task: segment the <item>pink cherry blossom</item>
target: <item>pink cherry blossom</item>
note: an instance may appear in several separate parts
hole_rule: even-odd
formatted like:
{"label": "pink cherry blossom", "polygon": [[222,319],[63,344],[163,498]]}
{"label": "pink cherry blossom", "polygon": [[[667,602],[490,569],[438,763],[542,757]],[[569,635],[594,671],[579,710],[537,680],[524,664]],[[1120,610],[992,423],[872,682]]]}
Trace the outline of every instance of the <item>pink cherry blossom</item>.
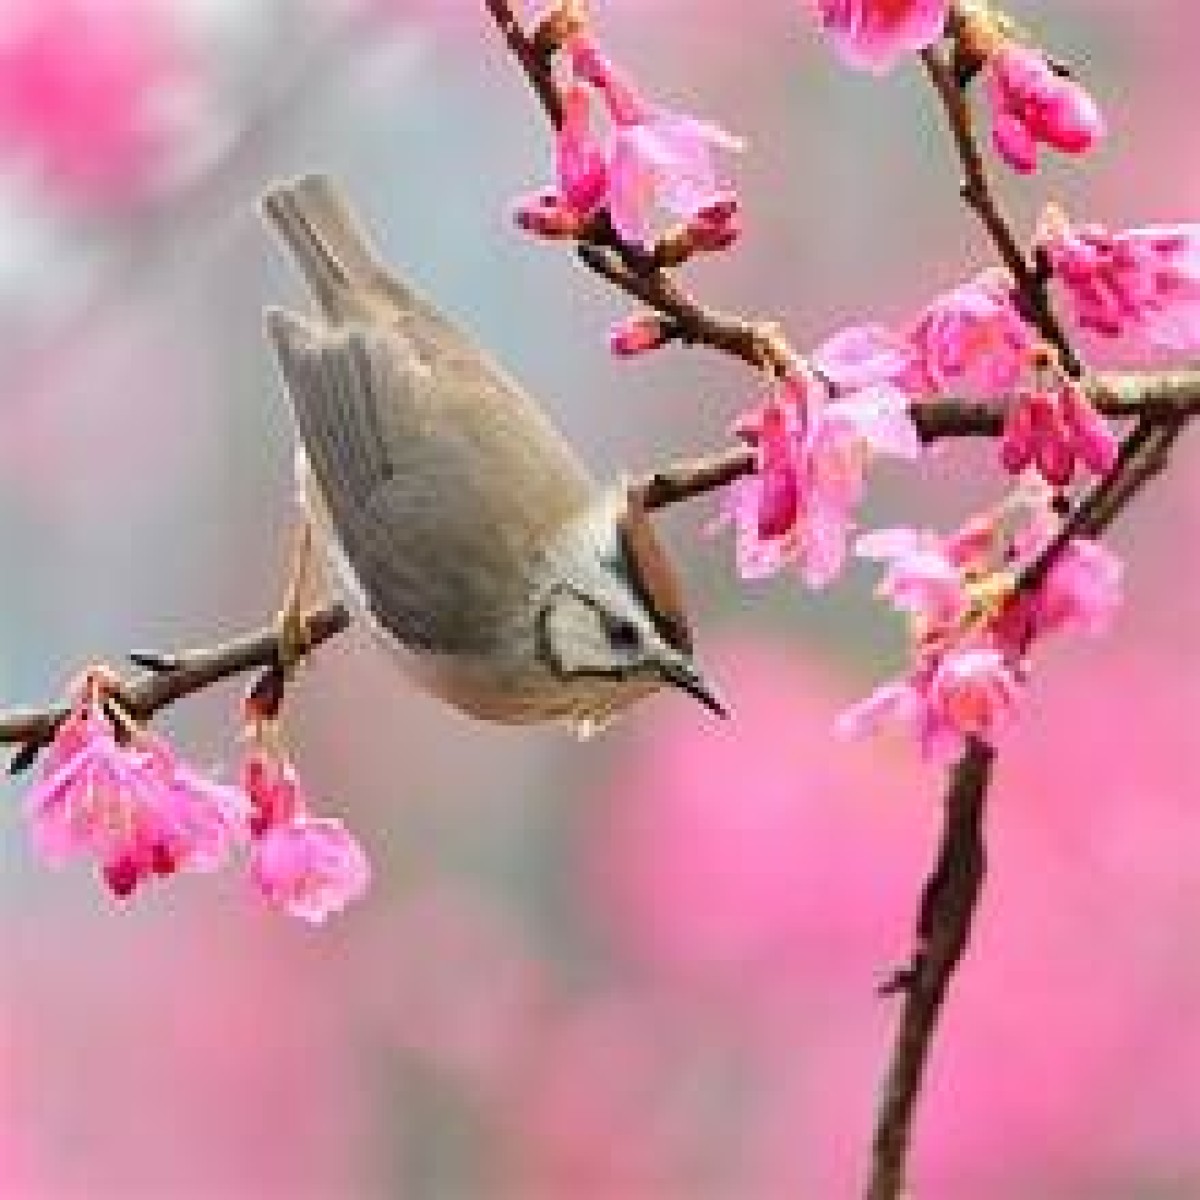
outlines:
{"label": "pink cherry blossom", "polygon": [[873,732],[888,723],[899,723],[917,738],[924,757],[932,761],[949,761],[960,754],[968,737],[976,737],[992,745],[1015,709],[1020,689],[1018,678],[999,650],[981,647],[969,647],[942,655],[907,679],[887,682],[839,716],[835,728],[844,737],[859,737]]}
{"label": "pink cherry blossom", "polygon": [[1019,392],[1009,411],[1000,445],[1000,460],[1009,473],[1018,474],[1033,464],[1045,480],[1055,488],[1069,485],[1078,460],[1096,475],[1106,474],[1115,462],[1119,447],[1118,439],[1102,415],[1098,413],[1081,387],[1075,381],[1067,381],[1054,388],[1043,388]]}
{"label": "pink cherry blossom", "polygon": [[251,855],[250,870],[252,881],[267,900],[311,924],[321,924],[333,913],[341,910],[364,892],[370,881],[369,863],[361,846],[341,822],[335,819],[299,815],[284,823],[273,826],[256,839]]}
{"label": "pink cherry blossom", "polygon": [[1002,271],[989,270],[937,298],[923,312],[908,336],[918,360],[911,382],[934,395],[954,388],[993,397],[1011,391],[1030,362],[1038,340],[1032,328],[1022,318],[1014,303],[1010,281]]}
{"label": "pink cherry blossom", "polygon": [[269,902],[310,923],[318,925],[359,897],[370,883],[370,865],[361,846],[340,820],[312,816],[310,802],[293,764],[277,747],[266,744],[262,729],[242,765],[242,779],[252,810],[250,827],[254,837],[248,869],[252,883]]}
{"label": "pink cherry blossom", "polygon": [[197,85],[195,66],[183,46],[166,6],[146,0],[16,0],[5,5],[0,50],[0,137],[28,155],[52,181],[85,201],[109,205],[139,199],[165,181],[172,156],[195,126]]}
{"label": "pink cherry blossom", "polygon": [[888,567],[877,589],[878,594],[889,601],[896,610],[918,619],[931,629],[955,628],[967,615],[971,606],[962,564],[953,557],[948,543],[933,533],[899,529],[874,532],[866,535],[856,541],[855,552],[861,557],[887,562]]}
{"label": "pink cherry blossom", "polygon": [[1009,42],[989,57],[986,69],[987,94],[992,111],[993,140],[999,154],[1016,171],[1027,174],[1036,170],[1038,143],[1064,152],[1076,154],[1090,150],[1105,134],[1104,119],[1092,98],[1082,86],[1054,70],[1040,52]]}
{"label": "pink cherry blossom", "polygon": [[1122,603],[1123,563],[1113,552],[1094,540],[1076,538],[1060,553],[1037,592],[1024,592],[1011,598],[990,624],[991,637],[1012,659],[1024,656],[1037,639],[1054,632],[1075,630],[1095,636],[1108,631]]}
{"label": "pink cherry blossom", "polygon": [[1062,549],[1035,592],[1014,587],[1024,567],[1034,562],[1056,536],[1061,522],[1046,506],[1015,504],[972,519],[951,537],[903,528],[878,531],[858,539],[857,554],[888,564],[878,591],[911,620],[913,664],[907,676],[885,683],[840,716],[837,729],[845,736],[861,736],[887,724],[901,724],[916,737],[926,758],[940,759],[960,753],[966,737],[979,737],[990,744],[1014,711],[1027,669],[1027,657],[1035,642],[1050,633],[1074,629],[1095,634],[1106,630],[1121,602],[1121,562],[1095,541],[1076,539]]}
{"label": "pink cherry blossom", "polygon": [[1148,227],[1113,233],[1098,224],[1075,226],[1053,209],[1044,221],[1039,243],[1070,300],[1079,325],[1109,338],[1131,334],[1153,347],[1190,352],[1200,346],[1200,225]]}
{"label": "pink cherry blossom", "polygon": [[696,233],[726,244],[735,236],[732,224],[737,205],[728,186],[721,182],[714,161],[714,151],[737,152],[743,143],[711,122],[655,106],[642,97],[628,78],[587,37],[574,39],[570,52],[573,72],[600,92],[615,128],[609,157],[607,202],[614,226],[625,239],[645,243],[650,237],[649,216],[656,207],[684,222],[696,223]]}
{"label": "pink cherry blossom", "polygon": [[847,327],[826,340],[811,353],[810,362],[814,370],[824,379],[838,389],[852,390],[880,383],[898,384],[913,376],[919,365],[916,349],[909,341],[882,325],[865,324]]}
{"label": "pink cherry blossom", "polygon": [[789,562],[798,561],[809,587],[823,587],[839,573],[845,558],[845,542],[854,525],[852,511],[862,498],[867,464],[874,454],[913,458],[920,454],[920,442],[904,393],[882,385],[833,400],[813,375],[786,380],[777,394],[738,422],[737,428],[757,445],[758,469],[754,475],[736,482],[727,491],[719,524],[732,524],[736,530],[739,573],[748,580],[774,574]]}
{"label": "pink cherry blossom", "polygon": [[1000,650],[969,648],[944,655],[930,679],[925,695],[926,709],[923,736],[926,756],[940,755],[945,749],[957,755],[963,738],[976,736],[991,744],[1006,720],[1012,715],[1020,689],[1018,680]]}
{"label": "pink cherry blossom", "polygon": [[590,129],[590,100],[586,89],[579,84],[566,89],[563,98],[563,120],[555,138],[557,188],[525,197],[517,202],[514,218],[520,227],[539,236],[557,238],[577,236],[605,199],[609,183],[609,172],[604,152]]}
{"label": "pink cherry blossom", "polygon": [[41,779],[27,798],[25,809],[37,853],[53,865],[83,854],[97,858],[109,889],[121,896],[130,894],[144,878],[186,870],[209,871],[219,867],[243,832],[248,807],[238,790],[211,782],[178,759],[165,742],[139,731],[127,745],[119,743],[96,695],[81,700],[63,724],[46,756]]}
{"label": "pink cherry blossom", "polygon": [[877,73],[889,71],[901,57],[928,47],[940,38],[945,28],[950,6],[949,0],[816,0],[817,16],[829,34],[837,52],[851,66]]}

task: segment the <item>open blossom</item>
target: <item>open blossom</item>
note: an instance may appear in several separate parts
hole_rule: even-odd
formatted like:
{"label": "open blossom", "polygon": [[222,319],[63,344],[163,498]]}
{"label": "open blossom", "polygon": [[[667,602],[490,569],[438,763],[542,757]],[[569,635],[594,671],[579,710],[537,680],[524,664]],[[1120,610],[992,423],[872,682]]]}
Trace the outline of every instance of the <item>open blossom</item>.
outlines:
{"label": "open blossom", "polygon": [[971,648],[946,654],[905,679],[887,682],[839,716],[836,727],[842,737],[868,736],[887,724],[900,724],[916,739],[926,760],[949,761],[960,754],[968,737],[975,737],[991,744],[1013,713],[1020,694],[1020,681],[999,651],[982,648]]}
{"label": "open blossom", "polygon": [[1011,391],[1032,362],[1039,344],[1037,334],[1017,309],[1010,280],[1004,272],[997,269],[984,272],[933,299],[903,334],[882,325],[870,323],[845,327],[811,353],[813,370],[838,390],[851,391],[878,384],[890,385],[914,396],[934,396],[948,392],[966,392],[991,398]]}
{"label": "open blossom", "polygon": [[949,0],[816,0],[817,14],[840,56],[852,66],[878,73],[886,72],[903,56],[928,47],[940,38],[946,26],[950,5]]}
{"label": "open blossom", "polygon": [[609,341],[610,350],[618,357],[633,357],[661,347],[669,341],[671,336],[671,326],[661,317],[654,313],[638,313],[624,319],[610,330]]}
{"label": "open blossom", "polygon": [[821,377],[839,390],[851,391],[879,383],[890,383],[903,386],[904,381],[915,378],[919,367],[919,357],[913,343],[884,326],[876,324],[864,324],[844,328],[813,350],[809,357],[812,367]]}
{"label": "open blossom", "polygon": [[232,845],[243,838],[248,807],[239,791],[208,780],[179,759],[165,742],[139,730],[126,745],[119,742],[96,694],[82,698],[60,728],[44,762],[42,777],[25,802],[35,848],[52,865],[83,854],[97,859],[108,887],[117,895],[129,895],[144,879],[184,870],[211,871],[223,864]]}
{"label": "open blossom", "polygon": [[282,755],[256,744],[243,762],[242,780],[252,808],[251,827],[254,837],[249,866],[250,879],[261,894],[271,903],[312,924],[318,924],[359,897],[370,883],[370,868],[364,850],[340,820],[311,816],[308,800],[292,763]]}
{"label": "open blossom", "polygon": [[971,606],[966,577],[966,564],[954,551],[950,542],[930,532],[896,529],[876,531],[858,539],[855,548],[856,555],[888,564],[877,590],[878,594],[889,601],[895,609],[919,621],[926,630],[955,630],[969,613]]}
{"label": "open blossom", "polygon": [[1008,42],[989,57],[986,69],[987,94],[992,113],[993,141],[1000,156],[1018,172],[1029,174],[1036,169],[1039,143],[1063,152],[1077,154],[1089,150],[1104,136],[1104,120],[1092,97],[1079,83],[1058,73],[1038,51]]}
{"label": "open blossom", "polygon": [[1002,271],[990,270],[936,298],[920,316],[907,337],[918,358],[910,383],[929,393],[935,394],[954,389],[992,396],[1011,391],[1030,362],[1037,345],[1037,336],[1015,307],[1010,280]]}
{"label": "open blossom", "polygon": [[258,889],[271,903],[312,924],[319,924],[357,898],[369,885],[370,873],[368,861],[360,845],[341,822],[335,819],[300,815],[285,823],[272,827],[256,840],[251,859],[251,878]]}
{"label": "open blossom", "polygon": [[1148,227],[1113,233],[1098,224],[1072,225],[1061,212],[1052,209],[1044,219],[1039,244],[1068,295],[1078,324],[1104,336],[1134,335],[1148,345],[1178,351],[1192,351],[1200,346],[1200,225]]}
{"label": "open blossom", "polygon": [[1036,640],[1053,632],[1078,631],[1095,636],[1107,632],[1122,602],[1123,563],[1113,552],[1098,542],[1078,537],[1062,550],[1038,590],[1012,596],[996,615],[990,629],[992,639],[1012,657],[1023,656]]}
{"label": "open blossom", "polygon": [[695,237],[726,244],[735,236],[736,197],[718,175],[714,159],[715,151],[738,152],[743,143],[715,124],[650,104],[588,37],[574,38],[570,52],[573,72],[601,93],[614,128],[608,161],[607,202],[614,226],[624,238],[642,243],[649,239],[649,216],[655,208],[695,227]]}
{"label": "open blossom", "polygon": [[857,553],[888,564],[879,592],[912,621],[913,666],[907,676],[885,683],[838,718],[838,731],[847,736],[861,736],[889,723],[900,723],[916,737],[926,757],[940,759],[958,754],[969,736],[992,743],[1017,706],[1028,653],[1036,640],[1053,632],[1076,629],[1095,634],[1106,630],[1121,601],[1121,563],[1109,550],[1090,540],[1076,539],[1063,549],[1036,591],[1014,589],[1022,564],[1032,562],[1054,535],[1055,524],[1039,510],[1027,524],[1006,534],[998,514],[974,520],[950,538],[908,529],[880,531],[858,540]]}
{"label": "open blossom", "polygon": [[726,492],[721,523],[732,523],[736,532],[739,573],[748,580],[774,574],[789,562],[798,561],[809,587],[823,587],[839,573],[845,558],[846,540],[854,526],[853,511],[861,499],[869,460],[878,453],[913,459],[920,453],[920,442],[904,394],[885,385],[862,389],[844,397],[830,398],[814,376],[788,379],[772,397],[740,421],[737,429],[756,443],[759,469],[751,476],[735,482]]}
{"label": "open blossom", "polygon": [[1047,482],[1056,487],[1063,487],[1070,483],[1079,461],[1096,475],[1105,475],[1115,463],[1119,447],[1118,439],[1106,420],[1094,407],[1087,395],[1077,382],[1068,380],[1053,388],[1042,388],[1020,392],[1009,409],[1000,446],[1000,459],[1006,470],[1017,475],[1033,464]]}

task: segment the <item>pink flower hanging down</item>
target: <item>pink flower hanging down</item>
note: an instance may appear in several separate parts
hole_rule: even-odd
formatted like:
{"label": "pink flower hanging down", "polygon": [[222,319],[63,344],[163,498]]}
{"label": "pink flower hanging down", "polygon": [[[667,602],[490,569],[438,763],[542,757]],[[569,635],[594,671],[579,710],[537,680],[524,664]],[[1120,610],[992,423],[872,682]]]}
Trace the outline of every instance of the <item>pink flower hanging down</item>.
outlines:
{"label": "pink flower hanging down", "polygon": [[1056,387],[1024,391],[1018,394],[1009,411],[1000,445],[1000,460],[1007,471],[1017,475],[1033,464],[1043,478],[1054,487],[1065,487],[1073,477],[1077,462],[1081,462],[1096,475],[1105,475],[1115,463],[1119,447],[1118,439],[1106,420],[1094,407],[1083,389],[1074,381],[1065,381]]}
{"label": "pink flower hanging down", "polygon": [[1015,170],[1026,175],[1036,170],[1039,143],[1069,154],[1088,152],[1104,135],[1104,120],[1094,100],[1082,86],[1056,72],[1038,51],[1009,42],[989,57],[986,68],[987,96],[991,107],[993,140],[998,153]]}
{"label": "pink flower hanging down", "polygon": [[97,859],[108,887],[117,895],[128,895],[147,877],[169,875],[181,870],[211,871],[223,864],[232,845],[244,837],[247,807],[239,792],[206,779],[178,759],[166,743],[139,730],[126,745],[118,743],[98,693],[90,684],[46,751],[41,780],[27,797],[25,808],[35,848],[46,861],[55,865],[82,854]]}
{"label": "pink flower hanging down", "polygon": [[586,89],[579,84],[566,89],[563,98],[563,122],[555,138],[557,188],[526,196],[517,202],[514,219],[521,228],[543,237],[562,238],[578,236],[588,220],[606,200],[610,175],[605,157],[590,128],[590,100]]}
{"label": "pink flower hanging down", "polygon": [[950,5],[949,0],[816,0],[817,16],[828,33],[838,54],[851,66],[879,74],[890,70],[900,58],[930,46],[940,38],[946,26]]}
{"label": "pink flower hanging down", "polygon": [[854,525],[853,511],[861,500],[869,458],[880,454],[912,459],[920,454],[920,441],[910,414],[908,396],[886,385],[876,385],[837,399],[830,398],[814,376],[788,379],[774,396],[739,421],[736,429],[756,443],[759,467],[754,475],[736,482],[726,491],[720,524],[732,524],[736,530],[739,573],[748,580],[775,574],[790,562],[798,561],[810,587],[823,587],[839,573],[844,562],[846,540]]}
{"label": "pink flower hanging down", "polygon": [[243,762],[243,784],[251,802],[254,839],[250,861],[250,879],[267,901],[310,923],[318,925],[359,897],[370,883],[370,865],[361,846],[340,820],[311,816],[307,799],[291,761],[255,746]]}
{"label": "pink flower hanging down", "polygon": [[645,243],[650,237],[649,217],[655,207],[694,227],[694,237],[707,244],[729,244],[736,232],[737,200],[730,188],[719,179],[714,159],[715,151],[737,152],[743,143],[715,124],[650,104],[590,39],[581,36],[571,44],[571,63],[576,76],[596,89],[604,100],[614,127],[613,141],[608,163],[608,207],[616,230],[628,240]]}
{"label": "pink flower hanging down", "polygon": [[1200,225],[1149,227],[1114,233],[1097,224],[1073,226],[1062,213],[1051,210],[1044,219],[1039,243],[1070,300],[1078,324],[1108,338],[1129,334],[1146,345],[1186,353],[1200,348]]}

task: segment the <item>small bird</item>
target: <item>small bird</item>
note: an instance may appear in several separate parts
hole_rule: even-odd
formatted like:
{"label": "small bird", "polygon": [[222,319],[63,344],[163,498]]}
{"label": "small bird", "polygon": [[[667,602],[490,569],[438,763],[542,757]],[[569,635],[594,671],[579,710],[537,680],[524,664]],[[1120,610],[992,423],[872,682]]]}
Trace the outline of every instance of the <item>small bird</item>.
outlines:
{"label": "small bird", "polygon": [[269,308],[265,322],[292,405],[298,434],[298,472],[306,507],[354,607],[366,614],[417,684],[473,717],[510,724],[565,720],[585,736],[634,701],[668,684],[680,688],[723,717],[727,709],[697,669],[677,578],[634,486],[598,487],[539,407],[464,334],[417,292],[384,268],[340,192],[328,177],[312,175],[270,188],[262,198],[261,211],[297,262],[320,313],[310,317]]}

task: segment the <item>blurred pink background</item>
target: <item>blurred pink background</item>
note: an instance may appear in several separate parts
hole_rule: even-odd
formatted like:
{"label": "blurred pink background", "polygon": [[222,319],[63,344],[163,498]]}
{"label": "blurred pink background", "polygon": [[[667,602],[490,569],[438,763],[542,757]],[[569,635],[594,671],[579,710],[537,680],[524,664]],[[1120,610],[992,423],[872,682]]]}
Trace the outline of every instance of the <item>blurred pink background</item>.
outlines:
{"label": "blurred pink background", "polygon": [[[256,908],[238,877],[185,879],[116,905],[83,869],[52,875],[31,862],[11,783],[0,807],[0,1196],[14,1200],[773,1200],[856,1196],[895,1007],[872,990],[903,958],[937,823],[940,780],[900,744],[836,745],[832,717],[900,658],[903,631],[871,601],[867,571],[814,598],[788,577],[748,590],[733,579],[729,545],[699,536],[713,506],[703,501],[666,522],[694,595],[703,648],[737,715],[719,728],[680,699],[662,696],[594,743],[473,726],[406,688],[360,633],[322,651],[293,691],[288,731],[305,778],[368,842],[377,878],[366,899],[318,933]],[[669,351],[632,366],[608,359],[603,334],[621,305],[562,252],[509,232],[509,198],[543,181],[548,140],[533,103],[473,0],[0,0],[0,540],[8,566],[0,615],[0,695],[12,703],[42,701],[87,658],[209,641],[262,620],[276,603],[292,514],[288,421],[259,328],[260,307],[298,294],[253,216],[253,196],[270,177],[324,168],[348,185],[392,258],[466,322],[539,394],[601,474],[716,445],[755,383],[743,369],[702,352]],[[1109,642],[1051,650],[997,772],[986,905],[943,1026],[919,1128],[914,1183],[921,1200],[1190,1200],[1200,1194],[1200,787],[1192,757],[1200,608],[1183,562],[1200,533],[1196,448],[1185,446],[1173,471],[1115,536],[1130,562],[1129,605]],[[946,138],[913,70],[874,82],[839,69],[794,0],[614,0],[596,7],[605,41],[662,98],[719,120],[750,140],[739,170],[750,230],[740,249],[693,272],[701,292],[726,307],[779,316],[802,345],[853,317],[900,318],[981,263],[982,243],[956,198]],[[1028,2],[1015,13],[1080,68],[1109,113],[1113,136],[1095,159],[1007,189],[1025,229],[1045,197],[1119,226],[1200,215],[1196,64],[1200,9],[1184,0]],[[1000,483],[984,450],[945,453],[937,483],[881,472],[868,519],[953,522]],[[181,705],[165,723],[202,764],[232,759],[236,688]]]}

